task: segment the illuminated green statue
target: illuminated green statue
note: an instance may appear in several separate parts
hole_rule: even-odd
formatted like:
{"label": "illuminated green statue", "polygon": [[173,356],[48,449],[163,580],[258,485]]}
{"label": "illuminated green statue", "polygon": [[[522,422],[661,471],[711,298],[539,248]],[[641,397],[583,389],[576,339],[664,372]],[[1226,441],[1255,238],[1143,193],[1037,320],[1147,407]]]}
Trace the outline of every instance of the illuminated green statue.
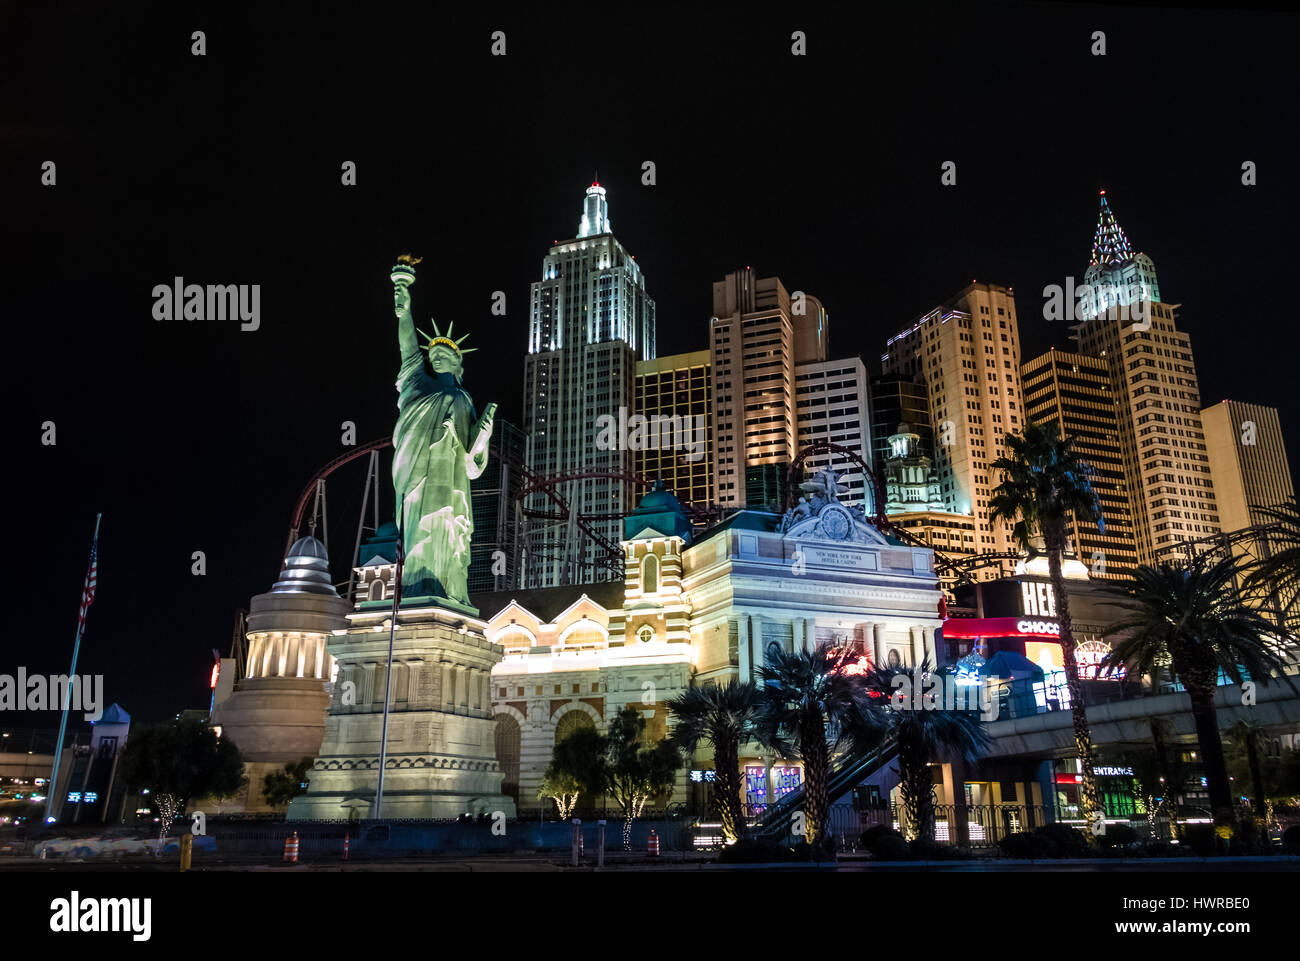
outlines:
{"label": "illuminated green statue", "polygon": [[391,272],[402,362],[397,381],[399,417],[394,432],[393,478],[403,534],[404,560],[402,587],[404,596],[431,596],[469,607],[467,584],[473,523],[470,484],[486,468],[495,404],[489,404],[478,420],[470,395],[460,386],[463,375],[463,355],[473,349],[459,346],[467,335],[453,341],[451,323],[444,336],[434,324],[434,334],[427,337],[428,368],[416,335],[409,288],[415,281],[415,265],[421,259],[402,254]]}

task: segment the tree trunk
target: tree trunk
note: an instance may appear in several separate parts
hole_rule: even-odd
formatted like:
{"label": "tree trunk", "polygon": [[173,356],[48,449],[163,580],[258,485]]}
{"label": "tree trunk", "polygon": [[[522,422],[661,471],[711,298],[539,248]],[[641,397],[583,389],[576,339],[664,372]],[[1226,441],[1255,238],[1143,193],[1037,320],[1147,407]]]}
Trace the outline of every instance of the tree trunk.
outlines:
{"label": "tree trunk", "polygon": [[738,745],[733,742],[715,744],[715,774],[717,786],[715,800],[725,840],[732,843],[745,835],[746,823],[741,795],[738,752]]}
{"label": "tree trunk", "polygon": [[800,753],[804,764],[805,818],[805,842],[811,844],[818,843],[825,832],[829,806],[829,753],[826,742],[824,724],[820,715],[815,718],[808,718],[803,722],[800,740]]}
{"label": "tree trunk", "polygon": [[1059,626],[1059,635],[1070,700],[1076,748],[1082,769],[1080,791],[1081,810],[1084,818],[1091,823],[1095,818],[1104,816],[1094,770],[1095,756],[1078,669],[1069,603],[1062,570],[1062,554],[1064,539],[1062,534],[1054,532],[1049,539],[1045,538],[1048,555],[1050,579],[1056,602]]}
{"label": "tree trunk", "polygon": [[933,780],[926,758],[917,745],[905,743],[900,737],[898,752],[898,770],[900,781],[899,785],[908,821],[904,826],[908,840],[920,839],[933,842],[935,835],[935,815],[933,791]]}
{"label": "tree trunk", "polygon": [[1190,676],[1184,675],[1182,679],[1190,697],[1200,753],[1205,773],[1211,808],[1216,825],[1232,827],[1235,817],[1225,759],[1217,723],[1217,712],[1214,701],[1216,690],[1213,680],[1217,672],[1210,673],[1211,682],[1205,684],[1204,671],[1193,671]]}

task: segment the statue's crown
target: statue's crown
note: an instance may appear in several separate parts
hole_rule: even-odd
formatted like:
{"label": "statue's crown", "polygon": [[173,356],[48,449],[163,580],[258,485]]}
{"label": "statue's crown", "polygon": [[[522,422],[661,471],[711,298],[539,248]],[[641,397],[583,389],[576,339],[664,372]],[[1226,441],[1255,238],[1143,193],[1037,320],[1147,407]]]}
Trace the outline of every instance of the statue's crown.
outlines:
{"label": "statue's crown", "polygon": [[433,335],[424,334],[427,339],[425,346],[426,351],[430,351],[436,346],[445,346],[451,349],[459,356],[472,351],[477,348],[463,348],[459,345],[470,335],[466,334],[460,338],[453,340],[450,336],[455,323],[450,321],[445,335],[439,331],[436,321],[431,321],[434,331]]}

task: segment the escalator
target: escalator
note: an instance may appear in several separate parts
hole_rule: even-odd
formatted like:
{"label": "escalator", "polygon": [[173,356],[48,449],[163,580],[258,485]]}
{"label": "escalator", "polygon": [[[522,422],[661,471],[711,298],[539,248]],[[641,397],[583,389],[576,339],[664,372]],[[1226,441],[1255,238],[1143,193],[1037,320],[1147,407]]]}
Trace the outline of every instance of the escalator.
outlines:
{"label": "escalator", "polygon": [[[897,754],[896,740],[891,735],[874,748],[862,753],[845,755],[832,767],[829,780],[828,801],[833,803],[847,793],[855,786],[895,758]],[[792,813],[803,808],[805,790],[802,786],[784,795],[760,816],[749,832],[751,838],[773,841],[781,841],[789,838]]]}

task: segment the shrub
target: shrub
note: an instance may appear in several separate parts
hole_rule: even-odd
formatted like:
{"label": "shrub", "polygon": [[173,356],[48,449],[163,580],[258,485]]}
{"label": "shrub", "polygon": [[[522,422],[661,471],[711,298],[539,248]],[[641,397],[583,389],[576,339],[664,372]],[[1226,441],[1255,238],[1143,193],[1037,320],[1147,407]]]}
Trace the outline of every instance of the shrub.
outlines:
{"label": "shrub", "polygon": [[[864,846],[877,861],[906,861],[910,856],[911,850],[904,837],[890,826],[868,841]],[[865,832],[865,836],[871,832]]]}
{"label": "shrub", "polygon": [[1088,839],[1081,831],[1068,825],[1059,823],[1052,823],[1037,828],[1033,833],[1038,836],[1051,841],[1057,847],[1057,853],[1049,856],[1053,857],[1068,858],[1086,857],[1089,853],[1089,844]]}
{"label": "shrub", "polygon": [[859,846],[865,849],[869,849],[876,838],[884,836],[901,835],[889,825],[881,823],[873,826],[863,831],[859,837]]}
{"label": "shrub", "polygon": [[968,849],[955,845],[942,843],[925,839],[914,839],[909,846],[909,852],[912,858],[918,860],[952,860],[965,859],[972,856]]}
{"label": "shrub", "polygon": [[1282,835],[1282,841],[1284,849],[1289,853],[1300,853],[1300,824],[1295,824],[1285,829]]}
{"label": "shrub", "polygon": [[1036,833],[1020,832],[1004,836],[998,843],[1001,850],[1009,857],[1019,859],[1046,859],[1058,856],[1059,848],[1052,839]]}
{"label": "shrub", "polygon": [[1137,830],[1126,824],[1108,824],[1104,833],[1098,838],[1104,847],[1111,848],[1122,848],[1134,844],[1138,838]]}

